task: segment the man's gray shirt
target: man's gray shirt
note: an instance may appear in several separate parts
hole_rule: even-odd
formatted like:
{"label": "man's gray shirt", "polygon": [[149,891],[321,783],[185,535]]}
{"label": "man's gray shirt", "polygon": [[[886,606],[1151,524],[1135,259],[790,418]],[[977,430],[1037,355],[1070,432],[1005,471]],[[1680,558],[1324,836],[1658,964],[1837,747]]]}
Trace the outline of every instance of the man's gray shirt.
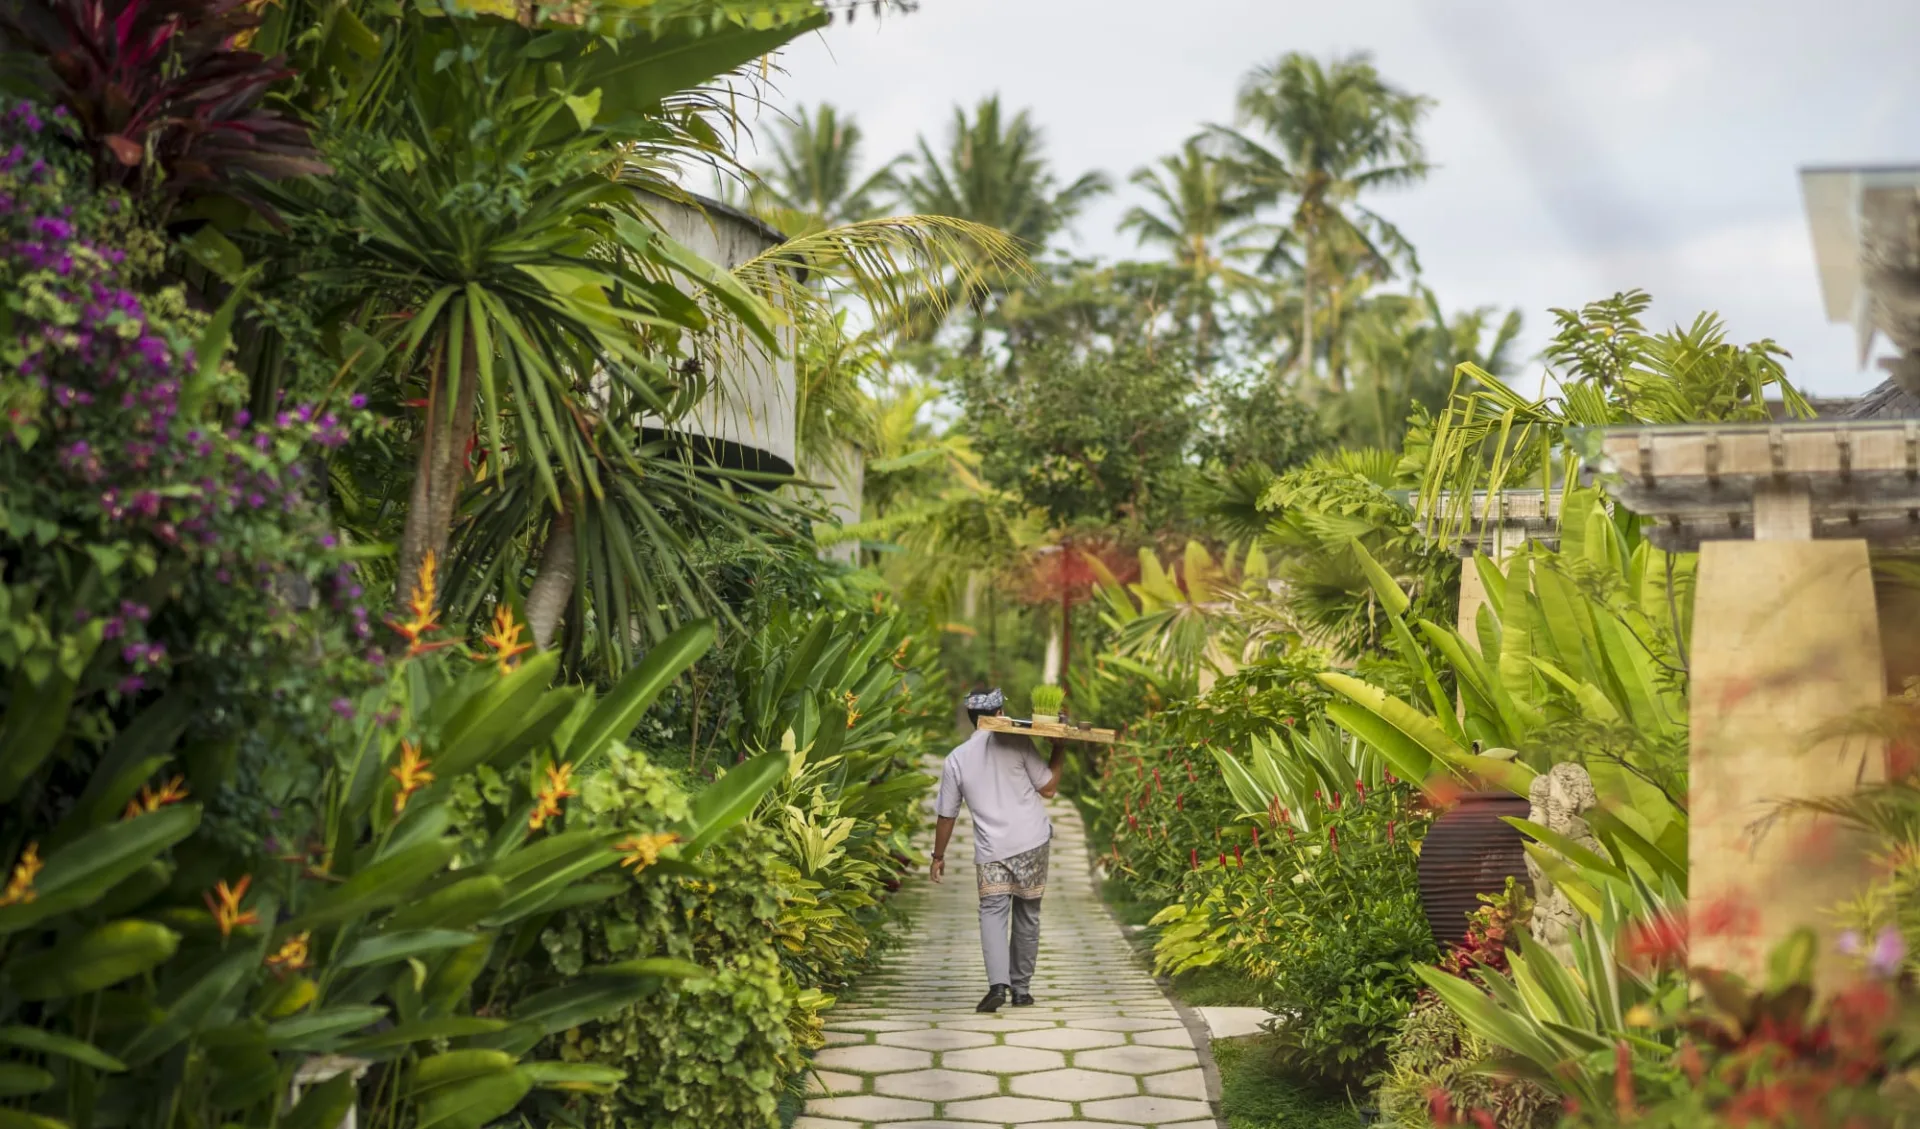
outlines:
{"label": "man's gray shirt", "polygon": [[963,800],[972,813],[975,840],[974,863],[999,862],[1049,843],[1052,830],[1039,790],[1051,780],[1050,766],[1038,756],[1030,737],[978,730],[965,742],[953,750],[946,758],[935,802],[935,813],[942,818],[957,818]]}

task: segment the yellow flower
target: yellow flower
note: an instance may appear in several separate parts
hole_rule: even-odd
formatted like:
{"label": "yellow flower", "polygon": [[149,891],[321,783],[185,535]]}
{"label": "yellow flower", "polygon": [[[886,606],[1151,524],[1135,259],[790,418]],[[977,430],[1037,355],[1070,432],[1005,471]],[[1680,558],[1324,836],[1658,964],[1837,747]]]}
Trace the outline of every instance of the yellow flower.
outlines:
{"label": "yellow flower", "polygon": [[1651,1027],[1655,1025],[1657,1018],[1652,1008],[1644,1003],[1633,1005],[1625,1014],[1623,1018],[1627,1025],[1633,1027]]}
{"label": "yellow flower", "polygon": [[24,904],[34,901],[37,895],[33,887],[33,882],[44,865],[39,856],[37,840],[27,844],[16,863],[4,890],[0,892],[0,906]]}
{"label": "yellow flower", "polygon": [[482,636],[482,641],[492,652],[491,659],[497,660],[502,675],[511,671],[518,665],[518,656],[533,648],[533,642],[522,642],[520,638],[525,626],[517,622],[509,605],[501,603],[493,618],[491,631]]}
{"label": "yellow flower", "polygon": [[219,881],[213,891],[202,895],[203,899],[212,913],[224,939],[230,937],[233,928],[259,924],[260,920],[255,912],[242,909],[242,903],[251,881],[250,874],[241,877],[237,885],[231,886],[224,880]]}
{"label": "yellow flower", "polygon": [[309,946],[310,932],[304,932],[290,938],[273,954],[267,957],[265,963],[278,974],[299,970],[307,967],[309,962]]}
{"label": "yellow flower", "polygon": [[663,848],[679,841],[680,837],[672,833],[655,833],[643,835],[630,836],[615,845],[615,849],[622,853],[621,866],[632,868],[636,875],[657,861]]}
{"label": "yellow flower", "polygon": [[851,690],[844,694],[844,703],[847,716],[846,727],[851,729],[862,715],[855,707],[859,699]]}
{"label": "yellow flower", "polygon": [[418,749],[412,742],[403,740],[401,744],[401,757],[399,765],[389,770],[399,787],[394,798],[394,813],[397,817],[404,811],[410,796],[433,781],[435,776],[427,767],[433,762],[420,756]]}
{"label": "yellow flower", "polygon": [[417,656],[432,650],[452,645],[454,641],[425,642],[423,637],[441,628],[437,620],[437,557],[429,550],[421,561],[407,606],[411,618],[404,621],[389,620],[388,625],[409,642],[408,656]]}
{"label": "yellow flower", "polygon": [[123,820],[154,812],[163,807],[185,800],[188,796],[183,776],[176,775],[156,792],[149,786],[143,786],[139,796],[129,802],[123,813]]}
{"label": "yellow flower", "polygon": [[557,766],[549,766],[546,770],[548,781],[536,797],[536,805],[529,817],[529,830],[541,830],[550,818],[559,816],[562,812],[560,801],[568,797],[577,796],[578,792],[570,788],[570,778],[573,767],[570,763]]}

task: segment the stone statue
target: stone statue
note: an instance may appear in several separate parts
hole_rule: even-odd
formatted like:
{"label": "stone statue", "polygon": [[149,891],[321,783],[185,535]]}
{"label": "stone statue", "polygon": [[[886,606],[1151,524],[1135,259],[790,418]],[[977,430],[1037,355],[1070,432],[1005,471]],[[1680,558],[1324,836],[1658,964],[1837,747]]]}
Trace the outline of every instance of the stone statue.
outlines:
{"label": "stone statue", "polygon": [[[1591,832],[1583,814],[1598,805],[1597,792],[1586,769],[1577,763],[1562,763],[1535,778],[1529,790],[1530,821],[1550,829],[1605,858],[1605,850]],[[1572,940],[1579,927],[1579,914],[1565,894],[1556,888],[1529,851],[1526,865],[1533,886],[1534,900],[1529,932],[1536,941],[1545,946],[1564,963],[1572,963]]]}

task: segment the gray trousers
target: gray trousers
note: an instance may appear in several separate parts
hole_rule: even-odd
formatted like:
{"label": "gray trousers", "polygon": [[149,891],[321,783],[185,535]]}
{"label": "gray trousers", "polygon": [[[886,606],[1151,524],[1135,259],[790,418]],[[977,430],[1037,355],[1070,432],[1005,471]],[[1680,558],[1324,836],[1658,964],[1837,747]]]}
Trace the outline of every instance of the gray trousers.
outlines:
{"label": "gray trousers", "polygon": [[1041,898],[1022,898],[1007,893],[981,896],[979,903],[979,913],[982,947],[989,985],[1009,985],[1017,992],[1028,992],[1036,963],[1040,928]]}

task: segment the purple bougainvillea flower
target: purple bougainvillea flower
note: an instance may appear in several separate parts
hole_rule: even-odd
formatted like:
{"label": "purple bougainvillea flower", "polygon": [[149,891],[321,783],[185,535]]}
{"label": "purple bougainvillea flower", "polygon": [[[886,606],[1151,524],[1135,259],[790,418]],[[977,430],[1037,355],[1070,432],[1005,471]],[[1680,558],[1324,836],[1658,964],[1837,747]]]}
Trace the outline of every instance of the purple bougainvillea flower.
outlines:
{"label": "purple bougainvillea flower", "polygon": [[1904,939],[1896,926],[1888,925],[1878,933],[1868,964],[1878,976],[1889,977],[1898,973],[1905,960],[1907,951]]}

